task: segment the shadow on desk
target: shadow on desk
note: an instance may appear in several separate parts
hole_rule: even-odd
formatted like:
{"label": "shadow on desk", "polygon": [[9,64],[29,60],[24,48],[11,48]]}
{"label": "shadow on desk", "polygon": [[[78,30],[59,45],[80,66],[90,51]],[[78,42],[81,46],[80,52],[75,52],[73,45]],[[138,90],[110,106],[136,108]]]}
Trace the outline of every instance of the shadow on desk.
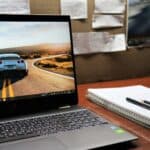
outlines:
{"label": "shadow on desk", "polygon": [[125,143],[122,143],[118,144],[105,147],[94,149],[92,150],[128,150],[131,149],[129,150],[136,148],[137,146],[138,145],[134,144],[134,142],[129,142]]}

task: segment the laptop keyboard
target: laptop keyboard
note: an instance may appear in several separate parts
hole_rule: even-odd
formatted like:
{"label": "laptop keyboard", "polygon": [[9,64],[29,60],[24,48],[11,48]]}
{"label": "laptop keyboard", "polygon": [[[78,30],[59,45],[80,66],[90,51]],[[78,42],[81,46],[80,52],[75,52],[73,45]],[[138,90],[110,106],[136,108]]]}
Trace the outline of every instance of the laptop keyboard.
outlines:
{"label": "laptop keyboard", "polygon": [[91,112],[83,109],[84,110],[78,110],[78,111],[62,113],[54,114],[47,116],[41,116],[33,118],[31,118],[23,120],[14,121],[10,122],[6,122],[0,123],[0,142],[4,142],[27,138],[32,137],[46,135],[52,134],[60,132],[70,131],[80,129],[86,127],[100,125],[109,123],[104,119],[96,116]]}

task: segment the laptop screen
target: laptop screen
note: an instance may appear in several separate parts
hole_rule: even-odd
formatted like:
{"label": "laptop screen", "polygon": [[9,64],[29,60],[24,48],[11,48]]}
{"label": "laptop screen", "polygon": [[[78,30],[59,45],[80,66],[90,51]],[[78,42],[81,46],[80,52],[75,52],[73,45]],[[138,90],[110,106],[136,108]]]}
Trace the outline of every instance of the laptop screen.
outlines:
{"label": "laptop screen", "polygon": [[[74,66],[72,54],[72,44],[71,35],[70,22],[68,18],[63,20],[61,17],[44,17],[38,17],[34,16],[21,18],[22,17],[14,17],[15,19],[10,20],[8,15],[5,19],[0,18],[0,103],[5,103],[11,101],[30,100],[42,97],[44,101],[44,97],[49,97],[60,95],[69,95],[75,93],[75,89]],[[12,18],[12,16],[9,17]]]}

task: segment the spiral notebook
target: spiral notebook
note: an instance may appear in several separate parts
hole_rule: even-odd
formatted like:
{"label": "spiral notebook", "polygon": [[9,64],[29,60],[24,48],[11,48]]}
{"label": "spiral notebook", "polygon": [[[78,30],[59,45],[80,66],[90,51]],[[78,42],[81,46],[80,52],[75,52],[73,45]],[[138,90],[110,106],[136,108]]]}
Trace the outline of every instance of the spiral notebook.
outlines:
{"label": "spiral notebook", "polygon": [[87,93],[87,97],[92,101],[105,107],[125,117],[137,122],[138,123],[147,127],[150,128],[150,109],[147,109],[141,106],[131,102],[127,101],[127,97],[129,97],[135,100],[137,100],[138,103],[142,102],[145,100],[150,100],[150,88],[140,85],[136,85],[132,86],[128,86],[111,88],[102,88],[92,89],[88,89]]}

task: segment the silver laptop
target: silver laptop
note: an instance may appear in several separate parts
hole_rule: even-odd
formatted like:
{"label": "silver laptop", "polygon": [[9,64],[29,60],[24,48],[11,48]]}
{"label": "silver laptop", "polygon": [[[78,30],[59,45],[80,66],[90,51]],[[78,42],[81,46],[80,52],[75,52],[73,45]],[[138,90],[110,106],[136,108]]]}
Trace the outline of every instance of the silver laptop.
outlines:
{"label": "silver laptop", "polygon": [[78,102],[74,62],[70,20],[69,16],[19,15],[0,15],[0,150],[78,150],[91,149],[134,140],[138,138],[123,129],[109,122],[86,109],[77,106]]}

